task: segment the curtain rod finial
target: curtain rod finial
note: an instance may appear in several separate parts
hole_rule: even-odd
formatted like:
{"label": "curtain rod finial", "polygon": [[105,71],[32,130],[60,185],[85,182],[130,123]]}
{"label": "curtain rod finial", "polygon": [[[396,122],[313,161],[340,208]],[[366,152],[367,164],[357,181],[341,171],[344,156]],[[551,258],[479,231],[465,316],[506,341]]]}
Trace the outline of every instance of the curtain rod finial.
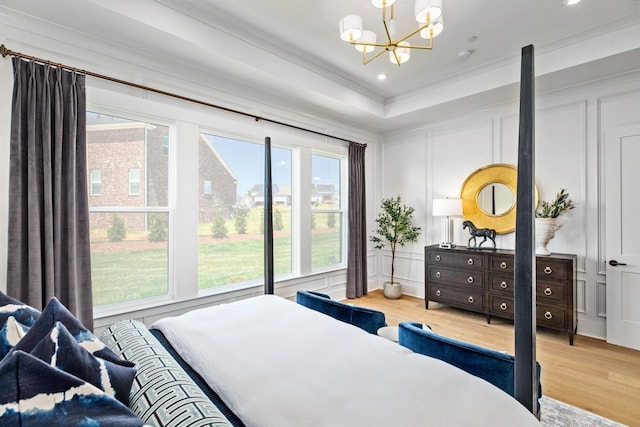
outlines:
{"label": "curtain rod finial", "polygon": [[3,56],[1,57],[5,57],[10,54],[10,52],[3,43],[1,46],[0,44],[0,54]]}

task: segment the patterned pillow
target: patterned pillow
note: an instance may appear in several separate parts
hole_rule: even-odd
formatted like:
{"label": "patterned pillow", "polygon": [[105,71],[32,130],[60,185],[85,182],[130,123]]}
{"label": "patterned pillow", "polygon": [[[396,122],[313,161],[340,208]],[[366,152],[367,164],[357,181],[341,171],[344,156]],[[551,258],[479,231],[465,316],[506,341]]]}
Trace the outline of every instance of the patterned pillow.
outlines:
{"label": "patterned pillow", "polygon": [[0,360],[23,338],[30,328],[17,321],[13,316],[9,316],[5,324],[0,329]]}
{"label": "patterned pillow", "polygon": [[40,315],[40,311],[0,292],[0,327],[2,327],[10,316],[14,317],[19,322],[27,326],[31,326]]}
{"label": "patterned pillow", "polygon": [[61,322],[80,345],[95,356],[123,366],[132,367],[136,365],[119,357],[111,350],[102,343],[97,337],[84,327],[80,321],[74,317],[72,313],[61,303],[54,296],[44,309],[25,337],[20,342],[20,349],[26,352],[31,352],[39,342],[48,335],[58,321]]}
{"label": "patterned pillow", "polygon": [[97,388],[80,379],[51,366],[31,355],[20,351],[13,351],[0,362],[0,377],[3,385],[0,389],[0,417],[3,426],[29,427],[46,426],[89,426],[112,427],[133,427],[142,426],[143,422],[138,418],[124,405]]}
{"label": "patterned pillow", "polygon": [[[97,387],[109,395],[116,398],[124,404],[128,404],[130,390],[136,370],[130,367],[122,366],[100,358],[96,357],[80,346],[61,322],[57,322],[48,336],[43,339],[30,353],[41,360],[66,372],[88,382]],[[18,343],[14,350],[19,350],[22,344]]]}
{"label": "patterned pillow", "polygon": [[103,341],[119,354],[128,359],[136,361],[137,371],[131,390],[129,406],[133,412],[150,425],[168,427],[229,427],[233,425],[222,412],[205,394],[142,323],[132,320],[125,320],[112,325],[101,334]]}

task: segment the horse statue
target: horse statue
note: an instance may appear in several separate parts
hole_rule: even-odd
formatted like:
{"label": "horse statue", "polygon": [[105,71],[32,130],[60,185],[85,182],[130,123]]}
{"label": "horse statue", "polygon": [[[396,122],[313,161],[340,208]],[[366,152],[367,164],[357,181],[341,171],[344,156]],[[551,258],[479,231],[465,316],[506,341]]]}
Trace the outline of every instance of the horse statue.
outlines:
{"label": "horse statue", "polygon": [[[493,244],[493,248],[496,248],[495,238],[496,236],[496,231],[493,229],[484,228],[478,229],[470,220],[466,220],[462,223],[463,225],[463,229],[469,228],[469,231],[471,235],[468,242],[468,247],[472,247],[471,244],[471,240],[473,240],[473,247],[477,247],[480,248],[483,243],[489,239]],[[483,240],[477,245],[476,237],[483,237]]]}

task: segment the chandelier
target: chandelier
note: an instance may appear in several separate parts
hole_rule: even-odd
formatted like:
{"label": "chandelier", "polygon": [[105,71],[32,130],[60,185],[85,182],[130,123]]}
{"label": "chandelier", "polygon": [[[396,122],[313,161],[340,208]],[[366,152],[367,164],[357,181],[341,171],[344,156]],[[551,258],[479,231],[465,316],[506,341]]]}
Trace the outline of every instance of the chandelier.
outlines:
{"label": "chandelier", "polygon": [[[362,30],[362,18],[358,15],[347,15],[340,20],[339,27],[341,39],[354,45],[357,50],[362,52],[363,64],[367,64],[388,51],[390,62],[399,66],[410,59],[412,49],[432,50],[433,44],[433,39],[443,31],[442,8],[442,0],[415,0],[414,13],[418,26],[415,30],[401,37],[397,37],[393,5],[396,0],[371,0],[372,6],[382,9],[382,22],[384,27],[386,39],[385,43],[377,43],[377,34],[369,30]],[[429,42],[422,45],[412,44],[407,40],[417,34]],[[368,57],[366,55],[373,52],[378,48],[382,48]],[[387,9],[389,9],[389,19],[387,19]]]}

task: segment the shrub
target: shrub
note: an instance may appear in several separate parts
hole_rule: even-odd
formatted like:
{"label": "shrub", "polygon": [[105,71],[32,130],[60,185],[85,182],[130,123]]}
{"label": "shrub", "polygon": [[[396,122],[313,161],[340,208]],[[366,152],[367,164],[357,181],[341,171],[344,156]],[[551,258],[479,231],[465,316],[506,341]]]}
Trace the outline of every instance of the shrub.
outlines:
{"label": "shrub", "polygon": [[238,208],[235,213],[234,225],[237,233],[240,234],[246,234],[247,230],[248,218],[250,210],[247,208]]}
{"label": "shrub", "polygon": [[335,228],[336,224],[336,214],[334,213],[328,213],[327,216],[327,227],[330,228]]}
{"label": "shrub", "polygon": [[218,213],[214,218],[211,229],[213,237],[221,239],[227,237],[228,231],[226,226],[226,222],[223,216]]}
{"label": "shrub", "polygon": [[126,237],[126,233],[124,221],[117,213],[112,213],[110,220],[110,225],[107,231],[108,238],[110,242],[120,242]]}
{"label": "shrub", "polygon": [[273,229],[276,230],[283,230],[284,228],[282,216],[282,213],[278,210],[274,210],[273,213]]}
{"label": "shrub", "polygon": [[149,214],[148,241],[153,242],[160,242],[167,241],[168,235],[168,228],[164,213],[163,214],[154,213],[156,214]]}

